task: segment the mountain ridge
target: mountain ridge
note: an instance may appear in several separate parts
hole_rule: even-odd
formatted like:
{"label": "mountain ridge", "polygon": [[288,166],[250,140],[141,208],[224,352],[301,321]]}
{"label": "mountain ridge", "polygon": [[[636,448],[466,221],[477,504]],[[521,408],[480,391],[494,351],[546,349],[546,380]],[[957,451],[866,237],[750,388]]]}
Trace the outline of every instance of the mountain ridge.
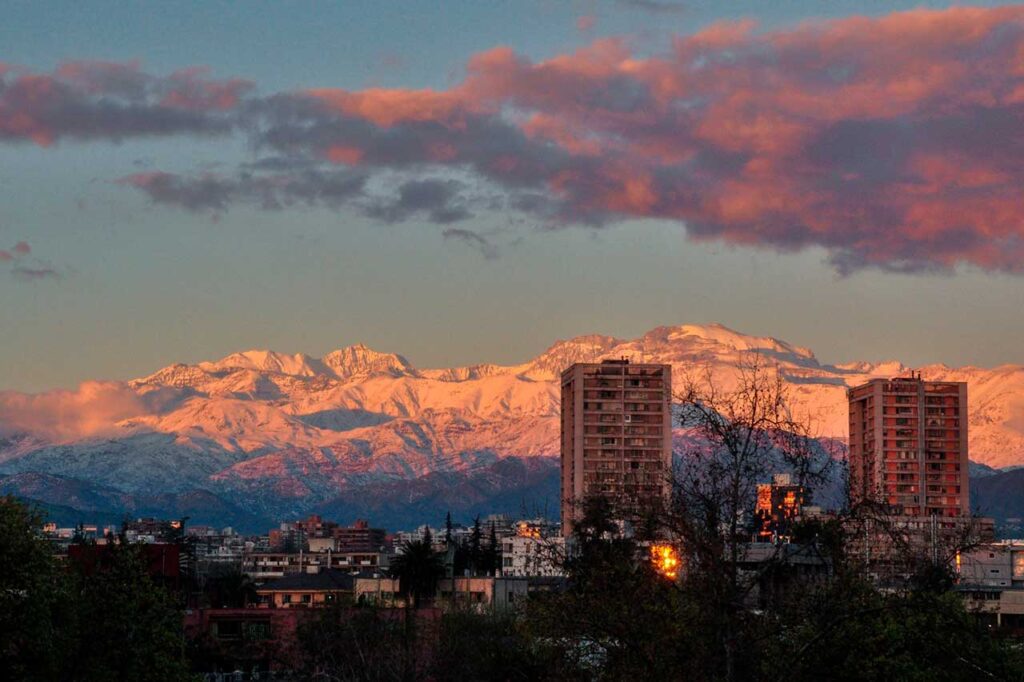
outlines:
{"label": "mountain ridge", "polygon": [[[619,358],[671,364],[677,383],[685,373],[707,368],[721,386],[735,385],[738,365],[755,357],[766,360],[770,371],[777,371],[789,393],[796,417],[813,422],[820,436],[846,439],[846,388],[872,378],[904,374],[908,369],[897,361],[821,364],[811,349],[769,336],[748,336],[719,324],[660,326],[632,340],[594,333],[555,341],[537,356],[517,365],[481,364],[447,368],[416,368],[404,356],[354,344],[317,357],[253,349],[190,365],[176,363],[128,382],[91,382],[75,392],[36,394],[0,393],[0,477],[33,473],[68,477],[138,495],[180,494],[189,489],[205,489],[261,518],[325,505],[339,490],[376,489],[391,493],[426,477],[440,485],[445,476],[487,469],[508,458],[550,460],[558,455],[559,373],[572,362]],[[960,380],[969,383],[971,459],[994,469],[1024,465],[1024,367],[1009,364],[990,369],[935,364],[916,369],[927,379]]]}

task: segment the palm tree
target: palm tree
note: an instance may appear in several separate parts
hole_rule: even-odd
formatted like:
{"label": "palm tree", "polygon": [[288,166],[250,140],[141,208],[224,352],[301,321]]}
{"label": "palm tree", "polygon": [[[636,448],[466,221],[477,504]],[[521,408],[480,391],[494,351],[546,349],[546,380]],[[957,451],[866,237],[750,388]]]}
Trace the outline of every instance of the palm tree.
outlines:
{"label": "palm tree", "polygon": [[390,573],[393,578],[398,578],[400,593],[404,596],[411,596],[413,608],[418,607],[421,598],[433,596],[436,590],[437,582],[444,576],[444,567],[442,555],[434,551],[431,542],[424,540],[406,542],[402,547],[402,551],[391,562]]}

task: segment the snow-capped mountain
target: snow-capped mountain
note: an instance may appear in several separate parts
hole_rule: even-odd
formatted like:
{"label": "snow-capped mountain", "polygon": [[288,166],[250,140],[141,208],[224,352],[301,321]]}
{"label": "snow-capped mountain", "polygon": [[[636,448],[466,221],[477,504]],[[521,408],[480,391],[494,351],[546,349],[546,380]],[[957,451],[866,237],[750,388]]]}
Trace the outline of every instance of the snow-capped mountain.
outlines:
{"label": "snow-capped mountain", "polygon": [[[395,494],[433,482],[441,486],[486,475],[493,479],[485,491],[523,485],[536,492],[538,470],[554,476],[558,451],[558,375],[571,362],[627,357],[636,361],[672,363],[675,379],[708,367],[717,382],[727,385],[736,380],[739,363],[755,354],[769,361],[787,385],[799,416],[810,419],[821,437],[846,438],[846,388],[874,377],[889,377],[908,371],[900,362],[822,364],[810,350],[768,337],[748,336],[714,324],[659,327],[632,341],[594,334],[557,342],[540,355],[520,365],[418,369],[400,355],[354,345],[318,357],[253,350],[194,365],[175,364],[132,382],[93,382],[76,391],[34,395],[0,392],[0,477],[33,474],[34,495],[43,481],[75,481],[134,496],[213,494],[250,513],[268,518],[315,508],[357,508],[359,494]],[[994,468],[1024,465],[1024,366],[986,368],[915,367],[926,378],[969,382],[971,459]],[[498,463],[515,459],[527,462],[528,477]]]}

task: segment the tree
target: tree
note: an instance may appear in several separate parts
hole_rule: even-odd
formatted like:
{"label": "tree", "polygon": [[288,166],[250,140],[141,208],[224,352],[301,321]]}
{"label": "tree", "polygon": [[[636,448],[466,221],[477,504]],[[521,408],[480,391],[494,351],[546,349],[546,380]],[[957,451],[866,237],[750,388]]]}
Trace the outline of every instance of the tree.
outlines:
{"label": "tree", "polygon": [[482,570],[489,574],[495,574],[501,567],[501,548],[497,537],[495,521],[491,521],[489,535],[487,545],[482,554]]}
{"label": "tree", "polygon": [[966,609],[961,596],[938,585],[916,585],[907,591],[881,591],[861,574],[845,573],[835,579],[805,592],[774,614],[780,636],[766,639],[759,659],[762,664],[758,676],[764,680],[791,681],[827,679],[869,680],[895,679],[908,680],[1024,679],[1024,656],[1020,650],[987,631],[982,623]]}
{"label": "tree", "polygon": [[204,592],[211,606],[215,608],[242,608],[256,601],[256,584],[248,574],[242,572],[239,567],[235,566],[226,571],[218,573],[208,578],[204,587]]}
{"label": "tree", "polygon": [[167,590],[153,582],[148,573],[141,546],[124,543],[123,536],[119,542],[97,547],[103,551],[99,565],[74,566],[70,579],[76,593],[77,616],[83,628],[83,634],[70,656],[70,669],[65,677],[76,680],[166,680],[189,679],[182,622],[182,611],[175,599]]}
{"label": "tree", "polygon": [[380,610],[372,607],[353,608],[347,605],[335,604],[318,612],[299,626],[296,635],[298,670],[302,679],[386,681],[414,680],[418,678],[417,646],[415,642],[416,630],[409,625],[410,613]]}
{"label": "tree", "polygon": [[531,638],[514,615],[506,613],[478,613],[473,610],[458,610],[446,611],[441,618],[427,678],[441,682],[464,682],[470,680],[516,681],[539,680],[563,680],[570,679],[560,665],[555,649]]}
{"label": "tree", "polygon": [[37,532],[43,521],[38,513],[12,496],[0,497],[0,678],[12,680],[40,680],[57,679],[63,663],[63,655],[76,633],[73,613],[68,604],[69,590],[49,547]]}
{"label": "tree", "polygon": [[482,530],[479,515],[474,518],[473,526],[470,534],[468,546],[469,560],[470,567],[474,575],[480,570],[482,559]]}
{"label": "tree", "polygon": [[[740,571],[751,533],[747,523],[753,516],[758,484],[767,481],[771,474],[786,468],[794,474],[796,484],[811,488],[823,481],[833,459],[804,422],[795,419],[781,374],[757,355],[739,365],[734,385],[723,389],[709,368],[683,376],[675,401],[681,405],[679,423],[690,432],[689,443],[673,473],[671,503],[663,518],[663,524],[685,549],[689,586],[700,586],[695,592],[705,613],[715,618],[707,624],[720,646],[723,679],[739,679],[739,653],[745,637],[761,636],[748,628],[753,622],[744,611],[750,592],[761,583],[758,571]],[[771,559],[760,562],[763,569],[771,566]]]}
{"label": "tree", "polygon": [[445,525],[445,532],[444,539],[446,547],[450,547],[452,543],[453,535],[453,526],[452,519],[450,511],[446,512]]}
{"label": "tree", "polygon": [[402,547],[402,551],[391,561],[390,573],[393,578],[399,578],[400,593],[410,599],[414,608],[418,607],[423,598],[430,598],[435,594],[437,583],[444,575],[444,565],[442,555],[434,551],[431,543],[427,538],[423,540],[406,542]]}
{"label": "tree", "polygon": [[42,521],[38,513],[12,497],[0,498],[0,675],[4,679],[31,680],[174,680],[190,678],[184,653],[182,612],[170,594],[150,580],[138,547],[118,543],[111,545],[89,545],[84,548],[92,557],[103,555],[102,564],[58,566],[46,541],[37,534]]}
{"label": "tree", "polygon": [[548,643],[560,650],[558,660],[565,678],[624,680],[635,679],[640,670],[646,678],[683,679],[692,670],[681,663],[681,653],[690,650],[698,628],[689,626],[694,620],[692,609],[669,582],[656,575],[634,538],[621,534],[615,520],[619,515],[615,505],[604,497],[590,497],[582,501],[579,518],[574,524],[572,541],[575,551],[566,555],[563,566],[568,583],[564,590],[538,594],[527,602],[526,628],[537,643]]}

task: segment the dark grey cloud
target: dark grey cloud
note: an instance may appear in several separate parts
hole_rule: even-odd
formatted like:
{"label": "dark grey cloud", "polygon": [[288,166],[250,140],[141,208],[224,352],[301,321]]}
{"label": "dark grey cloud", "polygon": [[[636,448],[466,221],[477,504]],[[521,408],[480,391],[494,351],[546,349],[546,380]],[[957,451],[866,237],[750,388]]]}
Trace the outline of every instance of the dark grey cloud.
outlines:
{"label": "dark grey cloud", "polygon": [[446,228],[442,233],[444,240],[456,240],[468,245],[477,250],[488,260],[492,260],[498,258],[498,251],[495,245],[488,239],[476,232],[470,230],[459,228]]}
{"label": "dark grey cloud", "polygon": [[43,265],[34,267],[30,266],[17,266],[12,269],[13,276],[26,281],[33,281],[49,279],[62,279],[63,275],[53,267]]}
{"label": "dark grey cloud", "polygon": [[657,14],[680,14],[686,12],[688,8],[686,4],[682,2],[674,2],[670,0],[616,0],[617,4],[624,8],[644,11]]}
{"label": "dark grey cloud", "polygon": [[309,169],[292,174],[260,174],[250,171],[243,171],[234,176],[207,174],[188,176],[158,171],[134,174],[118,179],[119,183],[140,189],[153,203],[180,207],[195,212],[224,212],[235,202],[250,203],[267,210],[279,210],[296,205],[319,206],[337,209],[361,196],[367,179],[365,174],[348,170],[330,170]]}
{"label": "dark grey cloud", "polygon": [[450,179],[424,179],[405,181],[399,186],[395,197],[377,200],[367,206],[364,212],[371,217],[388,222],[401,222],[416,216],[424,216],[432,222],[440,224],[448,224],[472,217],[461,195],[463,183]]}
{"label": "dark grey cloud", "polygon": [[237,79],[219,81],[208,79],[202,69],[191,69],[164,76],[154,76],[143,72],[135,65],[98,62],[69,62],[49,74],[32,73],[22,69],[0,69],[0,140],[33,142],[44,147],[64,138],[117,141],[132,137],[188,134],[197,135],[227,134],[238,124],[236,107],[253,89],[251,82]]}

